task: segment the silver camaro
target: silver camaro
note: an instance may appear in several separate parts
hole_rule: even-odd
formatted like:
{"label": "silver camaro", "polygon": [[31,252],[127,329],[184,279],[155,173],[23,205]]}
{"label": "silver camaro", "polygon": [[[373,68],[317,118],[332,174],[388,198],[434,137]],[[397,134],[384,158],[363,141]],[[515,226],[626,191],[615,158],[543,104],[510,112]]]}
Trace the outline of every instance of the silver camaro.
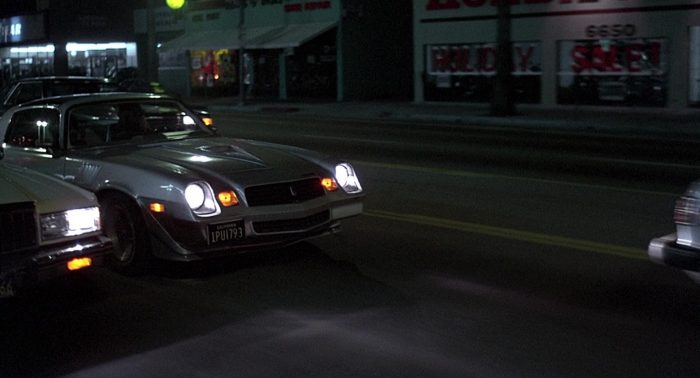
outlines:
{"label": "silver camaro", "polygon": [[361,214],[363,189],[353,168],[349,163],[296,147],[217,136],[181,103],[171,97],[145,94],[112,93],[58,97],[34,101],[9,110],[0,120],[0,132],[5,148],[5,160],[50,174],[96,193],[103,211],[103,227],[114,243],[113,266],[119,271],[130,273],[141,271],[150,256],[179,261],[189,261],[254,249],[281,246],[338,230],[339,220]]}

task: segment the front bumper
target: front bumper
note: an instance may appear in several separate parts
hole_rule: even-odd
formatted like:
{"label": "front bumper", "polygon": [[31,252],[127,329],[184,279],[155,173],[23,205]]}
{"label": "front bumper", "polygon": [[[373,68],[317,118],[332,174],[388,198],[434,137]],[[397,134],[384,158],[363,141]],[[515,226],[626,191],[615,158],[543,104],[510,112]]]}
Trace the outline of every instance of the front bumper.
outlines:
{"label": "front bumper", "polygon": [[99,266],[103,264],[105,255],[112,252],[112,242],[105,236],[99,235],[48,246],[41,246],[33,250],[10,255],[0,256],[0,298],[14,295],[17,289],[70,273],[67,263],[73,259],[87,257],[91,259],[91,266]]}
{"label": "front bumper", "polygon": [[676,242],[676,234],[670,234],[651,240],[648,249],[648,253],[650,260],[656,263],[666,265],[685,270],[692,271],[700,271],[700,250],[678,245]]}
{"label": "front bumper", "polygon": [[[145,218],[150,236],[152,251],[155,256],[166,260],[189,261],[223,256],[242,252],[280,247],[330,233],[340,231],[340,220],[361,214],[363,209],[361,197],[346,200],[312,206],[308,203],[293,205],[283,211],[278,207],[270,206],[266,211],[262,209],[240,209],[246,212],[235,218],[196,222],[179,222],[168,216],[155,217],[151,214]],[[209,243],[207,228],[209,224],[223,222],[237,219],[241,222],[245,231],[245,239],[223,244]]]}

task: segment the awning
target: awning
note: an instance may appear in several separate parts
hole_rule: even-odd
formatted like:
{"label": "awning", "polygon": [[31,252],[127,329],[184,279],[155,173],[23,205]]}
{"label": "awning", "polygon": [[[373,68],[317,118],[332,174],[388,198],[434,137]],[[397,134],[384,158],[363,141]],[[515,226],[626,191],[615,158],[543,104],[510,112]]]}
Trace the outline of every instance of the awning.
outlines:
{"label": "awning", "polygon": [[291,24],[275,28],[266,33],[262,34],[257,37],[250,37],[246,42],[246,48],[253,49],[278,49],[292,47],[297,47],[325,32],[336,26],[335,22],[323,23]]}
{"label": "awning", "polygon": [[[335,22],[325,23],[293,24],[276,27],[245,28],[245,49],[276,49],[299,46],[335,26]],[[202,31],[188,33],[160,45],[159,51],[196,50],[239,49],[240,43],[238,30],[233,30]]]}

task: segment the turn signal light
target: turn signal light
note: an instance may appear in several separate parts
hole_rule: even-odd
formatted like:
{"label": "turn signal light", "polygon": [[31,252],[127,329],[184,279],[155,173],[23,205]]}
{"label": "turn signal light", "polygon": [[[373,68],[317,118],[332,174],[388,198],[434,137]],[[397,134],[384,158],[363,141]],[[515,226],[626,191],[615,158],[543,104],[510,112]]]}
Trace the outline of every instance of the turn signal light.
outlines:
{"label": "turn signal light", "polygon": [[154,202],[149,205],[150,212],[151,211],[155,213],[164,213],[165,211],[165,205],[161,203]]}
{"label": "turn signal light", "polygon": [[73,271],[81,269],[88,267],[92,265],[92,259],[88,257],[85,257],[81,258],[75,258],[71,260],[67,263],[67,266],[68,270]]}
{"label": "turn signal light", "polygon": [[338,189],[338,186],[335,180],[331,178],[322,178],[321,180],[321,184],[324,188],[325,190],[330,191],[334,191]]}
{"label": "turn signal light", "polygon": [[224,207],[228,207],[235,206],[239,204],[239,201],[236,194],[232,191],[224,191],[226,192],[221,192],[218,194],[218,198],[220,202]]}
{"label": "turn signal light", "polygon": [[207,127],[211,127],[214,123],[214,121],[212,117],[203,117],[201,118],[203,122]]}

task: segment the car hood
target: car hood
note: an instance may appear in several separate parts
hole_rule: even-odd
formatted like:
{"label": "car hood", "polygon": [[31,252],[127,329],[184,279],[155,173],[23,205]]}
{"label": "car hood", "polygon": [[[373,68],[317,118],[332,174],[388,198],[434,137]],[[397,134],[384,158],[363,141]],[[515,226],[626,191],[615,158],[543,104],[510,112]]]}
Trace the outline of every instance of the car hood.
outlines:
{"label": "car hood", "polygon": [[254,141],[220,137],[196,138],[162,143],[142,144],[135,148],[128,151],[118,150],[126,153],[114,157],[105,156],[101,157],[112,162],[152,168],[159,165],[171,167],[175,166],[182,167],[201,175],[230,177],[234,175],[238,178],[274,174],[275,179],[280,180],[297,178],[301,175],[318,174],[319,166],[313,162],[319,160],[319,156],[309,151],[293,147]]}
{"label": "car hood", "polygon": [[6,204],[22,202],[34,202],[39,213],[48,213],[62,211],[69,209],[96,206],[96,200],[92,194],[74,186],[40,173],[5,163],[0,163],[0,204]]}

